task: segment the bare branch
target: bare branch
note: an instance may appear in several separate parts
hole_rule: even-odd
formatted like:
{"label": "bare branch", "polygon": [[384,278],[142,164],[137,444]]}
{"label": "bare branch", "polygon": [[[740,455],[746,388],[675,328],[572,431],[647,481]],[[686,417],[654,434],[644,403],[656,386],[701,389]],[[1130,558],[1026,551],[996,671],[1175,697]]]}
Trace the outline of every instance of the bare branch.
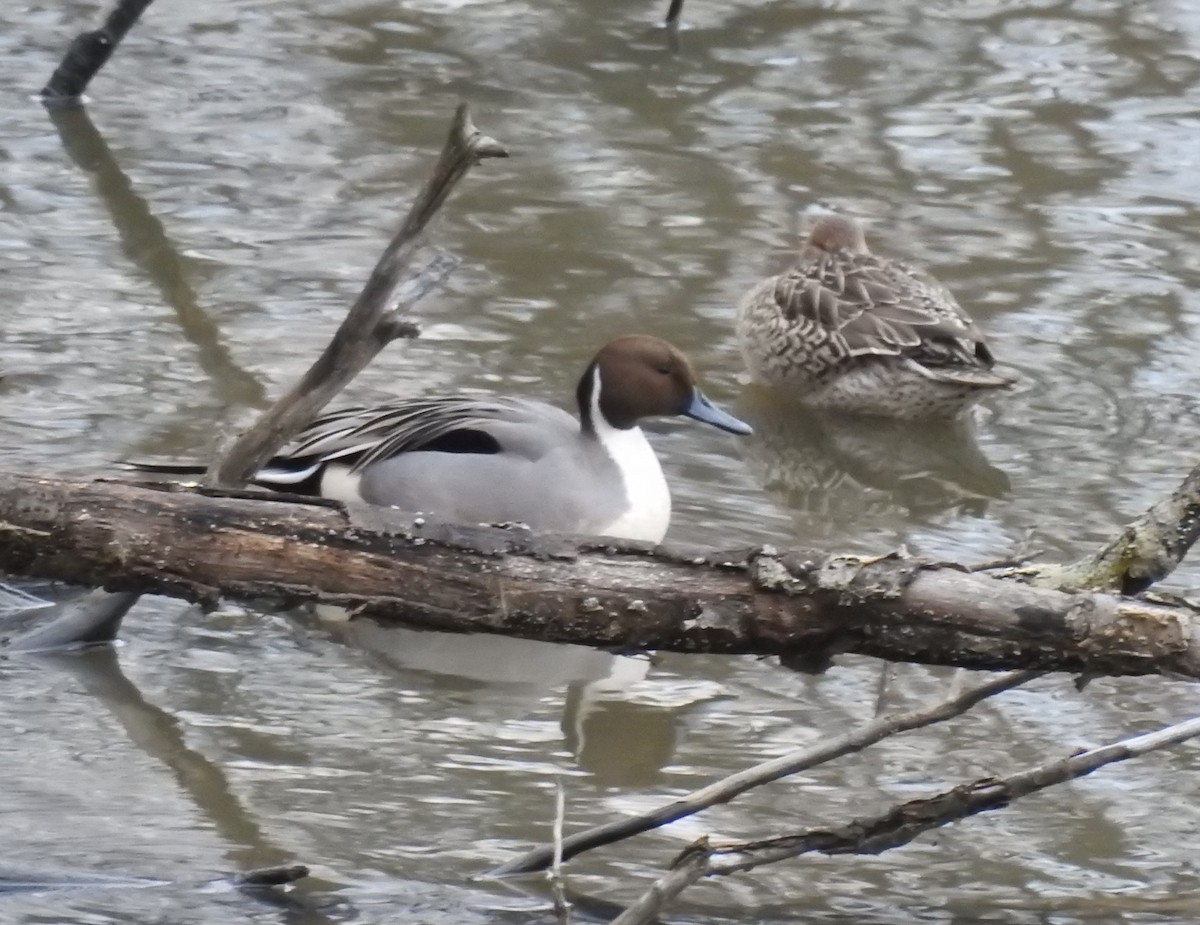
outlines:
{"label": "bare branch", "polygon": [[[447,142],[431,177],[413,203],[399,232],[392,238],[347,317],[324,352],[297,385],[267,410],[253,427],[216,458],[205,477],[231,486],[242,485],[277,448],[302,427],[393,338],[417,336],[417,327],[400,315],[453,268],[455,260],[441,255],[408,281],[398,309],[387,311],[388,302],[407,266],[421,233],[468,169],[481,158],[508,156],[501,146],[475,129],[465,103],[457,109]],[[0,640],[0,646],[14,651],[114,640],[124,615],[136,601],[136,593],[108,596],[93,594],[77,606],[65,604],[58,615],[25,633]],[[11,536],[23,528],[7,524]],[[114,17],[129,5],[122,3]],[[160,236],[162,227],[152,222]]]}
{"label": "bare branch", "polygon": [[71,43],[64,57],[41,92],[42,101],[48,106],[76,105],[92,79],[106,63],[120,42],[153,0],[119,0],[100,29],[79,34]]}
{"label": "bare branch", "polygon": [[565,816],[565,794],[561,779],[556,779],[555,814],[552,835],[552,859],[548,876],[551,882],[555,912],[560,925],[569,925],[571,917],[571,905],[567,900],[562,871],[562,847]]}
{"label": "bare branch", "polygon": [[403,274],[421,234],[455,186],[481,158],[507,157],[507,151],[496,141],[477,130],[464,103],[457,110],[446,144],[429,180],[421,190],[398,231],[383,252],[364,287],[328,346],[308,371],[212,466],[205,478],[210,485],[235,486],[245,483],[285,441],[301,429],[394,338],[408,330],[398,321],[398,312],[387,312],[388,301]]}
{"label": "bare branch", "polygon": [[666,875],[658,879],[643,896],[610,925],[644,925],[687,886],[706,876],[729,875],[813,852],[828,854],[876,854],[908,843],[928,831],[976,814],[1006,807],[1015,800],[1057,784],[1086,775],[1106,765],[1135,757],[1200,736],[1200,717],[1155,731],[1038,765],[1002,778],[985,778],[954,787],[932,797],[905,802],[875,816],[861,818],[839,827],[735,844],[713,845],[707,837],[699,840],[679,855]]}
{"label": "bare branch", "polygon": [[[982,700],[1040,676],[1039,672],[1015,672],[990,679],[938,703],[876,719],[848,733],[786,754],[738,772],[651,811],[592,828],[564,839],[561,847],[563,861],[588,850],[625,839],[662,826],[717,804],[726,803],[749,790],[861,750],[887,737],[933,724],[963,713]],[[555,845],[543,845],[490,872],[490,876],[507,876],[543,869],[554,860]]]}
{"label": "bare branch", "polygon": [[703,837],[676,860],[668,872],[656,880],[642,896],[611,921],[610,925],[646,925],[657,920],[670,901],[689,886],[708,874],[711,860],[707,837]]}
{"label": "bare branch", "polygon": [[875,854],[909,843],[923,833],[973,815],[1003,808],[1017,799],[1067,781],[1087,775],[1104,766],[1134,758],[1200,736],[1200,718],[1195,718],[1152,732],[1054,760],[999,778],[984,778],[961,785],[928,798],[905,802],[877,816],[856,820],[843,827],[827,831],[813,831],[741,844],[711,848],[714,859],[709,866],[709,874],[730,874],[814,851],[829,854]]}

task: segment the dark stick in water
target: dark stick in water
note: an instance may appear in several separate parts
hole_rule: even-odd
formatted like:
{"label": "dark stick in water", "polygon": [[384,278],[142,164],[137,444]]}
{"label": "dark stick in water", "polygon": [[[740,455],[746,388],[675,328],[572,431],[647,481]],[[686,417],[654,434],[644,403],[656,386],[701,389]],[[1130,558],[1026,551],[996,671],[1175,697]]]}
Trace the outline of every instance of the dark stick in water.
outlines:
{"label": "dark stick in water", "polygon": [[117,46],[153,0],[119,0],[100,29],[81,33],[72,41],[64,57],[41,92],[42,101],[49,106],[65,106],[76,105],[92,79],[109,59]]}

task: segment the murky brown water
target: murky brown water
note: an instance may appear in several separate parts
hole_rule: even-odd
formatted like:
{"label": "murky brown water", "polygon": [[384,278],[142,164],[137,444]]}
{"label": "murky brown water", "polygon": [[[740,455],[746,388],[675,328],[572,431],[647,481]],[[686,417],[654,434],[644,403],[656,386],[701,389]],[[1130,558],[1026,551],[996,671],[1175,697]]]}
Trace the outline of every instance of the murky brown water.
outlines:
{"label": "murky brown water", "polygon": [[[430,247],[457,255],[462,267],[419,307],[426,336],[390,350],[354,386],[359,395],[477,385],[566,400],[582,364],[609,335],[637,328],[669,336],[692,354],[712,393],[758,425],[752,442],[685,425],[655,428],[677,501],[673,537],[708,543],[801,542],[881,551],[895,544],[966,561],[1002,556],[1033,527],[1054,556],[1080,553],[1176,482],[1193,462],[1198,439],[1200,8],[1183,0],[1008,4],[999,0],[809,3],[689,0],[678,53],[652,25],[662,6],[640,2],[157,3],[93,87],[90,115],[50,119],[31,98],[73,32],[96,21],[94,4],[43,1],[0,8],[0,288],[2,365],[18,372],[0,385],[3,467],[89,473],[130,454],[203,452],[217,427],[240,423],[306,366],[344,311],[438,148],[459,99],[515,156],[479,167],[445,209]],[[570,828],[605,821],[871,716],[878,665],[853,658],[815,679],[750,659],[668,657],[653,666],[586,652],[323,626],[311,618],[230,611],[203,618],[169,600],[140,604],[116,653],[0,663],[0,864],[171,878],[172,886],[0,897],[0,920],[39,922],[545,922],[544,885],[470,884],[469,878],[548,834],[555,778],[565,781]],[[1110,770],[874,859],[810,859],[690,890],[673,921],[1193,922],[1200,796],[1193,747]],[[828,426],[788,412],[740,383],[731,307],[751,280],[780,264],[811,212],[831,206],[869,217],[877,249],[928,262],[991,334],[998,357],[1023,376],[1020,390],[981,409],[974,434]],[[683,844],[702,833],[741,838],[842,819],[870,807],[1182,718],[1197,709],[1193,687],[1150,680],[1098,681],[1081,694],[1057,677],[989,703],[945,730],[919,732],[569,866],[580,897],[628,901]],[[200,885],[223,871],[290,859],[313,863],[317,877],[283,905]],[[890,696],[905,703],[944,691],[946,672],[903,666]],[[1192,565],[1174,583],[1200,584]]]}

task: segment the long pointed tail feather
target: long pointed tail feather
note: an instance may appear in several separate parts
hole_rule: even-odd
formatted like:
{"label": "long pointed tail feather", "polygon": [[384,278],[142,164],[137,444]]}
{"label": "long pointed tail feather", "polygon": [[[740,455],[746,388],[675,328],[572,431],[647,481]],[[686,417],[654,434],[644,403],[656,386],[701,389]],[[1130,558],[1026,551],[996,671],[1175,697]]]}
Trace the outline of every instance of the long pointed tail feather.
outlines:
{"label": "long pointed tail feather", "polygon": [[[263,487],[304,494],[318,494],[323,460],[312,462],[297,461],[291,466],[274,462],[260,470],[251,481],[255,484]],[[120,468],[130,471],[153,473],[179,478],[198,477],[206,471],[205,465],[187,462],[151,460],[126,460],[117,464]]]}

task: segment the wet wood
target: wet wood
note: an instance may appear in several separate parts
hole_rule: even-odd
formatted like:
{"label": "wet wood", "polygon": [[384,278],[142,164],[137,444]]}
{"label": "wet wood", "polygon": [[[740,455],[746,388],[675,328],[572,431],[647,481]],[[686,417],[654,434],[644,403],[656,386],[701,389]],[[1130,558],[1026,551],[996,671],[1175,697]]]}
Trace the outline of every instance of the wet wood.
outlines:
{"label": "wet wood", "polygon": [[992,669],[1022,668],[1200,677],[1196,616],[1191,610],[1099,593],[1070,593],[999,579],[897,554],[871,560],[814,550],[776,551],[768,547],[727,551],[603,542],[532,534],[524,528],[466,527],[429,523],[380,508],[345,509],[331,502],[265,494],[119,482],[44,478],[0,472],[0,571],[129,591],[154,592],[211,602],[223,596],[332,603],[353,607],[381,620],[444,631],[483,632],[612,648],[780,655],[799,667],[820,668],[833,653],[850,651],[896,660]]}
{"label": "wet wood", "polygon": [[42,99],[47,106],[63,106],[77,104],[92,79],[109,59],[121,41],[153,0],[118,0],[102,26],[98,29],[81,33],[73,39],[64,57],[41,92]]}

